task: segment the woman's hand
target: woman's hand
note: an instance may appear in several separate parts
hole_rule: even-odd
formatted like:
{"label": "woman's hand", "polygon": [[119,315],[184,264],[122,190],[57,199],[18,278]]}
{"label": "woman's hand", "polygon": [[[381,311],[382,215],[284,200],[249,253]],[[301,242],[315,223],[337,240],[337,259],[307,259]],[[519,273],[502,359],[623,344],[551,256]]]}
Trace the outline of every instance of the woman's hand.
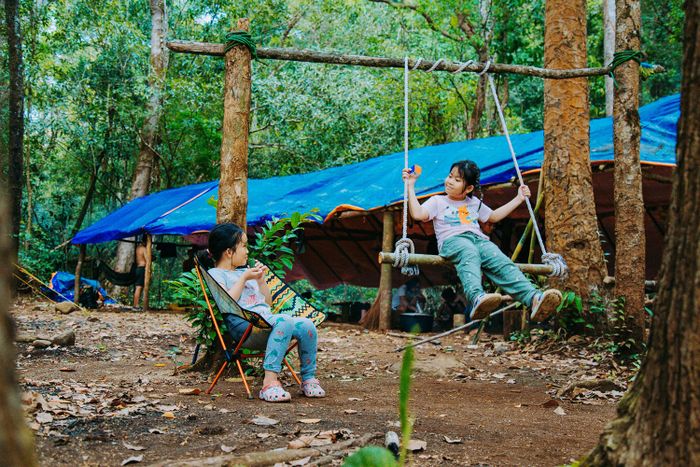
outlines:
{"label": "woman's hand", "polygon": [[531,193],[530,188],[526,185],[521,185],[518,190],[518,193],[516,197],[520,202],[525,201],[525,199],[530,197]]}

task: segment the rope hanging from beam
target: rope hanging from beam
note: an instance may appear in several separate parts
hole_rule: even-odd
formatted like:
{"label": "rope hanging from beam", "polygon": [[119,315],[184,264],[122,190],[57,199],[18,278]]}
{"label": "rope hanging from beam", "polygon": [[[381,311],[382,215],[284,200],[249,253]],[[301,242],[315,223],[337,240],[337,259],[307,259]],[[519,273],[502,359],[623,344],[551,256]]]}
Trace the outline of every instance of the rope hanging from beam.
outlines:
{"label": "rope hanging from beam", "polygon": [[[401,271],[404,275],[413,276],[419,275],[420,271],[417,265],[410,265],[408,262],[410,254],[415,254],[415,247],[412,240],[407,235],[408,205],[408,183],[407,179],[404,183],[403,213],[402,232],[402,238],[397,241],[395,245],[395,259],[393,265],[395,267],[401,267]],[[408,170],[408,150],[409,144],[408,105],[409,79],[408,56],[404,61],[404,168]]]}
{"label": "rope hanging from beam", "polygon": [[[411,256],[415,254],[415,247],[411,239],[407,235],[408,203],[408,180],[404,180],[402,238],[396,242],[393,258],[393,267],[401,267],[401,272],[406,275],[419,275],[419,270],[417,264],[411,262]],[[550,276],[565,278],[568,274],[568,267],[563,257],[556,253],[547,252],[529,198],[524,198],[542,254],[542,262],[551,268]],[[487,73],[487,78],[503,130],[520,184],[525,185],[510,137],[506,121],[501,106],[492,75],[488,73],[493,62],[489,58],[478,74],[479,78]],[[406,56],[404,62],[404,169],[409,169],[408,150],[409,143],[408,124],[409,60]],[[439,58],[426,72],[432,72],[444,60]],[[458,71],[462,70],[474,62],[470,60],[460,65]],[[411,70],[417,69],[422,62],[422,58],[418,58]],[[623,57],[626,60],[637,59],[635,54],[629,54]],[[409,170],[420,170],[419,166],[414,166]]]}

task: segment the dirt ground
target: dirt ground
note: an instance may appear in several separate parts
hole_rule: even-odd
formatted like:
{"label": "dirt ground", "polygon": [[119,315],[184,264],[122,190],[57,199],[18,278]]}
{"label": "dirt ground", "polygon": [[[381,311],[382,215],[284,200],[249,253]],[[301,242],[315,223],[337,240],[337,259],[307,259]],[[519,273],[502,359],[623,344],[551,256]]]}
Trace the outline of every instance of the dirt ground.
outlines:
{"label": "dirt ground", "polygon": [[[374,432],[383,434],[389,430],[398,431],[398,375],[402,354],[393,351],[409,339],[368,332],[353,325],[328,323],[319,332],[319,377],[328,395],[325,399],[306,399],[290,384],[292,403],[276,404],[247,399],[243,386],[233,373],[217,384],[211,396],[205,395],[208,375],[175,372],[176,365],[189,362],[194,346],[191,329],[181,314],[161,312],[78,311],[65,315],[56,312],[52,304],[21,298],[12,309],[19,335],[50,336],[66,330],[75,331],[75,346],[36,348],[29,342],[18,342],[18,371],[28,418],[37,435],[37,449],[41,465],[120,465],[128,459],[141,464],[287,448],[292,440],[316,440],[318,444]],[[557,398],[557,390],[580,378],[605,377],[609,371],[584,344],[571,344],[548,350],[516,349],[513,343],[504,343],[501,336],[486,336],[475,346],[467,335],[458,333],[441,339],[441,345],[427,344],[417,348],[410,407],[415,420],[413,438],[427,442],[425,450],[413,453],[413,465],[534,465],[551,466],[569,463],[592,448],[606,422],[611,419],[621,391],[577,391],[575,400]],[[251,421],[258,415],[278,420],[277,424],[262,427]],[[252,382],[254,391],[260,390],[260,378]]]}

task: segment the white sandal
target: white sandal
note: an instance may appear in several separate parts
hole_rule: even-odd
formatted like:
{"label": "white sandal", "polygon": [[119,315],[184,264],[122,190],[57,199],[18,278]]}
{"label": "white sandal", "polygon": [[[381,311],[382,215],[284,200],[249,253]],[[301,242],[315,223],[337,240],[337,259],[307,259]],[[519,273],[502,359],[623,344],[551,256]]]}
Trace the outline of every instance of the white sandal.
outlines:
{"label": "white sandal", "polygon": [[317,378],[313,378],[302,382],[301,389],[303,393],[306,397],[315,398],[320,398],[325,397],[325,392],[320,385],[320,383]]}
{"label": "white sandal", "polygon": [[280,382],[275,382],[277,383],[272,383],[262,388],[259,394],[259,398],[267,402],[287,402],[291,400],[291,394],[283,389]]}

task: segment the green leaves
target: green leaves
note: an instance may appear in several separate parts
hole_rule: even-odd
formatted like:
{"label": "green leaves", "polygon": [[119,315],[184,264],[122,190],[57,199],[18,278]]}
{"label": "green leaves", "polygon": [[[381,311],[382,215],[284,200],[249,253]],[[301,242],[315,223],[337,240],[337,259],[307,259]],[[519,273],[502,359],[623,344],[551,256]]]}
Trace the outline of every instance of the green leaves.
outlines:
{"label": "green leaves", "polygon": [[288,270],[292,269],[295,251],[289,246],[295,244],[297,249],[304,248],[302,234],[304,222],[322,221],[316,209],[309,213],[292,213],[290,217],[276,218],[266,221],[264,225],[255,235],[255,240],[249,244],[249,253],[251,258],[264,262],[274,273],[283,278]]}

